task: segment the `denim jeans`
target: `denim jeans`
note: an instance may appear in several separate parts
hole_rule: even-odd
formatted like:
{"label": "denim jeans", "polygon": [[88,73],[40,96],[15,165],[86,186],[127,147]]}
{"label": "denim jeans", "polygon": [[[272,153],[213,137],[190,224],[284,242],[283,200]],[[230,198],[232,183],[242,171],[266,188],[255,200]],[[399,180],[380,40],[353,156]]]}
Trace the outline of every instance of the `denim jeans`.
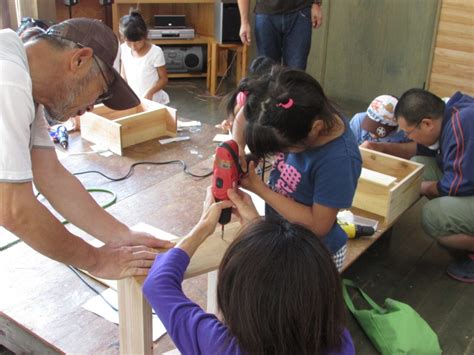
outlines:
{"label": "denim jeans", "polygon": [[262,14],[256,14],[255,21],[255,33],[258,55],[265,56],[271,58],[277,62],[289,67],[305,70],[311,45],[312,28],[311,15],[311,6],[301,10],[285,14],[272,15]]}

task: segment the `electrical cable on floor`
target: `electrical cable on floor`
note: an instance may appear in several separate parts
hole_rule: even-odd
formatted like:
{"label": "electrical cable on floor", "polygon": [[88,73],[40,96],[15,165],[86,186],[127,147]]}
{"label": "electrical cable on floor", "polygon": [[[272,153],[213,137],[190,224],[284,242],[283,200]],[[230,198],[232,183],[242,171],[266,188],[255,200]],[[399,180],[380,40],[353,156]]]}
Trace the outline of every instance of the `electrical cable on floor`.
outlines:
{"label": "electrical cable on floor", "polygon": [[226,70],[222,76],[222,77],[216,89],[216,93],[218,92],[220,87],[222,84],[224,80],[227,76],[228,73],[235,61],[237,57],[237,51],[235,51],[233,55],[232,59]]}
{"label": "electrical cable on floor", "polygon": [[169,160],[171,161],[155,162],[149,161],[145,161],[133,163],[130,167],[128,172],[123,176],[118,178],[114,178],[110,177],[99,171],[94,170],[79,172],[74,173],[74,175],[81,175],[85,174],[94,173],[98,174],[110,180],[115,182],[124,180],[130,177],[133,173],[136,166],[141,165],[164,165],[168,164],[177,163],[181,164],[185,173],[193,177],[200,178],[204,178],[212,175],[212,171],[203,175],[194,174],[187,169],[186,163],[182,160]]}
{"label": "electrical cable on floor", "polygon": [[[81,274],[81,270],[80,270],[75,267],[71,265],[67,265],[67,266],[84,284],[91,290],[96,294],[101,297],[103,301],[115,311],[118,312],[119,310],[113,305],[103,296],[101,292],[85,279]],[[157,314],[153,311],[152,310],[152,315],[156,315]]]}
{"label": "electrical cable on floor", "polygon": [[70,270],[74,272],[79,279],[90,289],[95,293],[102,298],[105,303],[111,307],[114,311],[118,312],[118,309],[114,306],[103,296],[99,290],[98,290],[87,281],[86,281],[80,273],[80,271],[73,266],[69,265],[67,265]]}

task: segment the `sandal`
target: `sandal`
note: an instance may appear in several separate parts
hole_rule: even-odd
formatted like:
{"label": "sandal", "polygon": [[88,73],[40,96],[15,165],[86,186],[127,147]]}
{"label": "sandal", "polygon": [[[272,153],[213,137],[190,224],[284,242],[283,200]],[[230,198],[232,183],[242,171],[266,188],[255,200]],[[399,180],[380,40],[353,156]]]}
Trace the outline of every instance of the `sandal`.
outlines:
{"label": "sandal", "polygon": [[468,258],[461,261],[457,261],[450,264],[447,269],[447,274],[451,277],[459,281],[469,283],[474,283],[474,259],[469,255]]}

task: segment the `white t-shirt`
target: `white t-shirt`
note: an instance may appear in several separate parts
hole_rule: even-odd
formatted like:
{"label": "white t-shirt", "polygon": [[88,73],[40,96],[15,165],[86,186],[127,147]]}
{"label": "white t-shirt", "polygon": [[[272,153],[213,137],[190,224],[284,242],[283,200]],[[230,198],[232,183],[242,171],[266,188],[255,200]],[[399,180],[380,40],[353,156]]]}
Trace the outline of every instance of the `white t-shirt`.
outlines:
{"label": "white t-shirt", "polygon": [[[165,65],[165,59],[162,49],[158,46],[152,45],[149,51],[142,57],[133,57],[131,48],[128,47],[126,43],[123,43],[120,50],[122,66],[123,65],[127,81],[129,85],[139,97],[143,97],[146,93],[159,79],[157,68]],[[169,103],[169,96],[164,90],[160,90],[153,95],[153,101],[163,104]]]}
{"label": "white t-shirt", "polygon": [[31,156],[31,147],[55,148],[49,136],[47,123],[44,117],[42,106],[35,105],[32,94],[32,85],[26,53],[23,44],[15,32],[9,29],[0,30],[0,182],[6,182],[19,183],[33,180]]}

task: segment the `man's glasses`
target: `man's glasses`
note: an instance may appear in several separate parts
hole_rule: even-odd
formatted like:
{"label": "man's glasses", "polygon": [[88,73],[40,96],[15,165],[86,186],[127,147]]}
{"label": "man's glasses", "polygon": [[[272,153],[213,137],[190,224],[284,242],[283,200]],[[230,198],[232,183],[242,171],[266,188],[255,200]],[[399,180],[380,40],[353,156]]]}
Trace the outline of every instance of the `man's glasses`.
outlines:
{"label": "man's glasses", "polygon": [[[98,96],[98,97],[94,103],[94,105],[100,104],[112,98],[113,94],[110,90],[111,84],[112,86],[113,81],[109,82],[101,66],[95,55],[93,55],[94,62],[95,62],[106,84],[107,88],[105,92]],[[46,31],[46,34],[50,36],[56,37],[74,43],[77,47],[82,48],[87,47],[80,43],[61,36],[55,34],[50,31]]]}
{"label": "man's glasses", "polygon": [[105,82],[107,87],[106,92],[105,92],[98,97],[95,102],[94,105],[100,104],[109,99],[112,98],[113,94],[114,93],[110,92],[110,87],[112,83],[108,81],[100,65],[95,56],[93,54],[93,58],[95,62],[98,67],[101,74]]}
{"label": "man's glasses", "polygon": [[414,128],[408,131],[405,131],[404,129],[405,135],[408,138],[410,138],[410,136],[415,130],[419,128],[419,124],[420,125],[422,121],[419,121],[415,126]]}

